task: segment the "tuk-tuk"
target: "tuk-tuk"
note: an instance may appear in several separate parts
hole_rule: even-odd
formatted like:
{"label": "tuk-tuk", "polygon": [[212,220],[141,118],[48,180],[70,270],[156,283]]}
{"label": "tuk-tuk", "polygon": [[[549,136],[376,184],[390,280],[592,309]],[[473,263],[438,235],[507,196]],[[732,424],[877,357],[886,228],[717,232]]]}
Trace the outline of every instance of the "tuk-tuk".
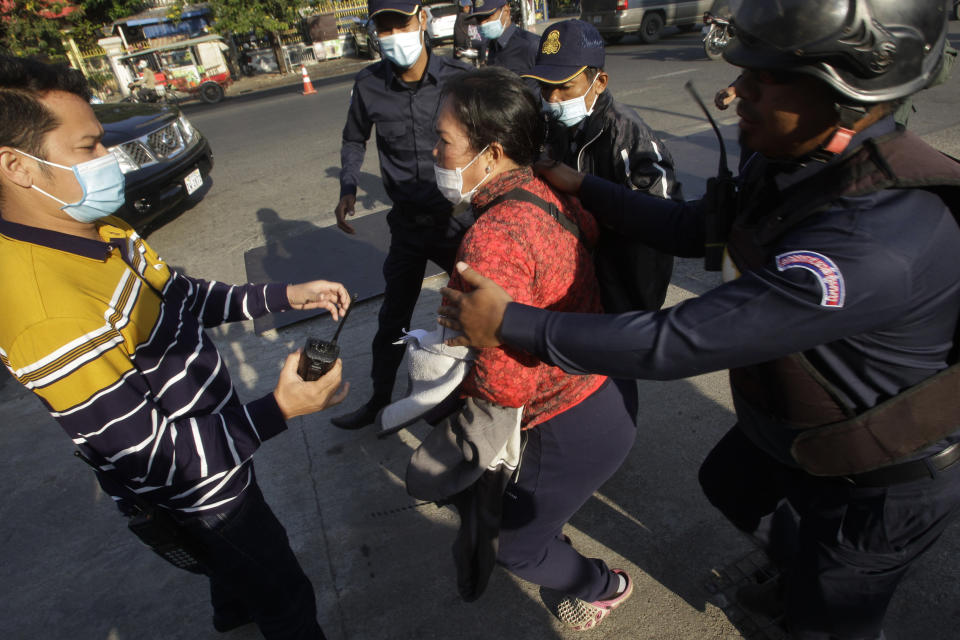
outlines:
{"label": "tuk-tuk", "polygon": [[206,103],[218,103],[224,96],[225,90],[233,81],[223,51],[227,49],[227,45],[220,36],[208,35],[141,50],[117,57],[121,63],[126,64],[135,78],[152,72],[155,82],[146,85],[154,85],[158,92],[176,96],[181,94],[188,96],[196,95]]}

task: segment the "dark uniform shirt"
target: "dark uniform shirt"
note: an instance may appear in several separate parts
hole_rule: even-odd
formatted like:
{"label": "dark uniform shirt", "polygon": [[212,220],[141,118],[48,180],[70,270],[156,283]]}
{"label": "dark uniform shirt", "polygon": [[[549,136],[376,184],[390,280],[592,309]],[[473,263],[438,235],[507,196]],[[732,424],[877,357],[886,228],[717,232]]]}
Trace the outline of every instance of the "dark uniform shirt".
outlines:
{"label": "dark uniform shirt", "polygon": [[[517,304],[509,305],[500,333],[504,340],[568,371],[601,373],[618,377],[672,379],[767,361],[802,351],[841,392],[847,405],[865,410],[946,368],[960,306],[960,261],[956,258],[960,229],[942,199],[922,189],[890,189],[863,196],[844,198],[783,235],[777,242],[766,267],[745,273],[700,296],[661,312],[600,316],[551,313]],[[624,234],[639,234],[657,248],[678,255],[703,255],[703,213],[696,202],[684,203],[650,199],[588,175],[579,194],[584,206]],[[784,447],[792,436],[737,402],[738,419],[757,444],[782,461],[790,462]],[[769,175],[770,186],[782,190],[822,170],[827,165],[812,163]],[[829,280],[790,257],[814,254],[826,259],[838,278]],[[893,131],[894,122],[888,117],[855,137],[851,149],[866,139]],[[644,217],[630,214],[644,207]]]}
{"label": "dark uniform shirt", "polygon": [[503,67],[519,75],[529,73],[534,66],[540,39],[536,34],[518,28],[515,24],[510,24],[499,38],[490,40],[487,64]]}
{"label": "dark uniform shirt", "polygon": [[456,16],[453,33],[453,41],[455,49],[469,49],[473,47],[473,40],[470,34],[470,27],[474,26],[469,19],[469,13],[460,11]]}
{"label": "dark uniform shirt", "polygon": [[360,171],[371,129],[375,125],[381,176],[387,193],[395,208],[402,212],[429,213],[449,212],[451,205],[436,187],[432,151],[437,139],[434,127],[439,105],[441,89],[446,80],[472,67],[453,59],[431,54],[423,78],[416,84],[404,83],[394,72],[394,67],[387,60],[368,66],[357,74],[342,138],[340,183],[342,196],[356,193]]}

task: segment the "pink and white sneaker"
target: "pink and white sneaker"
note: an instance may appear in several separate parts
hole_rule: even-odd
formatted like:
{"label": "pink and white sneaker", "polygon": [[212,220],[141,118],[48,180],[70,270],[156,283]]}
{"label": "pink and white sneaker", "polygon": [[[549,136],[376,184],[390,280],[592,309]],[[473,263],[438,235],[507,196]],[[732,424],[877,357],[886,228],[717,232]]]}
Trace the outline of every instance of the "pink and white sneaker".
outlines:
{"label": "pink and white sneaker", "polygon": [[623,576],[626,581],[626,587],[623,592],[611,599],[589,602],[573,597],[565,597],[558,606],[558,616],[563,622],[576,631],[584,631],[595,627],[616,608],[631,596],[633,589],[633,582],[625,571],[618,569],[612,569],[613,573]]}

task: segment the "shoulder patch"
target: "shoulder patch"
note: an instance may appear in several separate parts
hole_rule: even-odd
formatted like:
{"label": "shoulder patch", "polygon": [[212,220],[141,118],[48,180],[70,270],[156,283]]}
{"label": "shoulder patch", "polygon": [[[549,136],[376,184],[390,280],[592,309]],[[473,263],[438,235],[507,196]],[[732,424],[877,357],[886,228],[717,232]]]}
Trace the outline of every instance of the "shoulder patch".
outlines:
{"label": "shoulder patch", "polygon": [[819,281],[823,294],[820,302],[821,306],[837,308],[843,307],[845,298],[845,283],[842,274],[834,262],[827,257],[814,251],[798,250],[778,255],[775,259],[778,270],[782,272],[790,268],[803,268],[812,273]]}

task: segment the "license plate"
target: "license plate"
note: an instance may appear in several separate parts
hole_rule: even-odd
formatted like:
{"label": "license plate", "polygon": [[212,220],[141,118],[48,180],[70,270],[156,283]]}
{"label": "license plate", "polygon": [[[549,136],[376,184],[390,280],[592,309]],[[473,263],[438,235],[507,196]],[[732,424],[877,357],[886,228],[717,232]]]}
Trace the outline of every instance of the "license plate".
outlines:
{"label": "license plate", "polygon": [[598,24],[602,23],[602,16],[593,16],[592,19],[593,23]]}
{"label": "license plate", "polygon": [[187,194],[190,195],[197,191],[203,184],[203,178],[198,167],[185,177],[184,182]]}

